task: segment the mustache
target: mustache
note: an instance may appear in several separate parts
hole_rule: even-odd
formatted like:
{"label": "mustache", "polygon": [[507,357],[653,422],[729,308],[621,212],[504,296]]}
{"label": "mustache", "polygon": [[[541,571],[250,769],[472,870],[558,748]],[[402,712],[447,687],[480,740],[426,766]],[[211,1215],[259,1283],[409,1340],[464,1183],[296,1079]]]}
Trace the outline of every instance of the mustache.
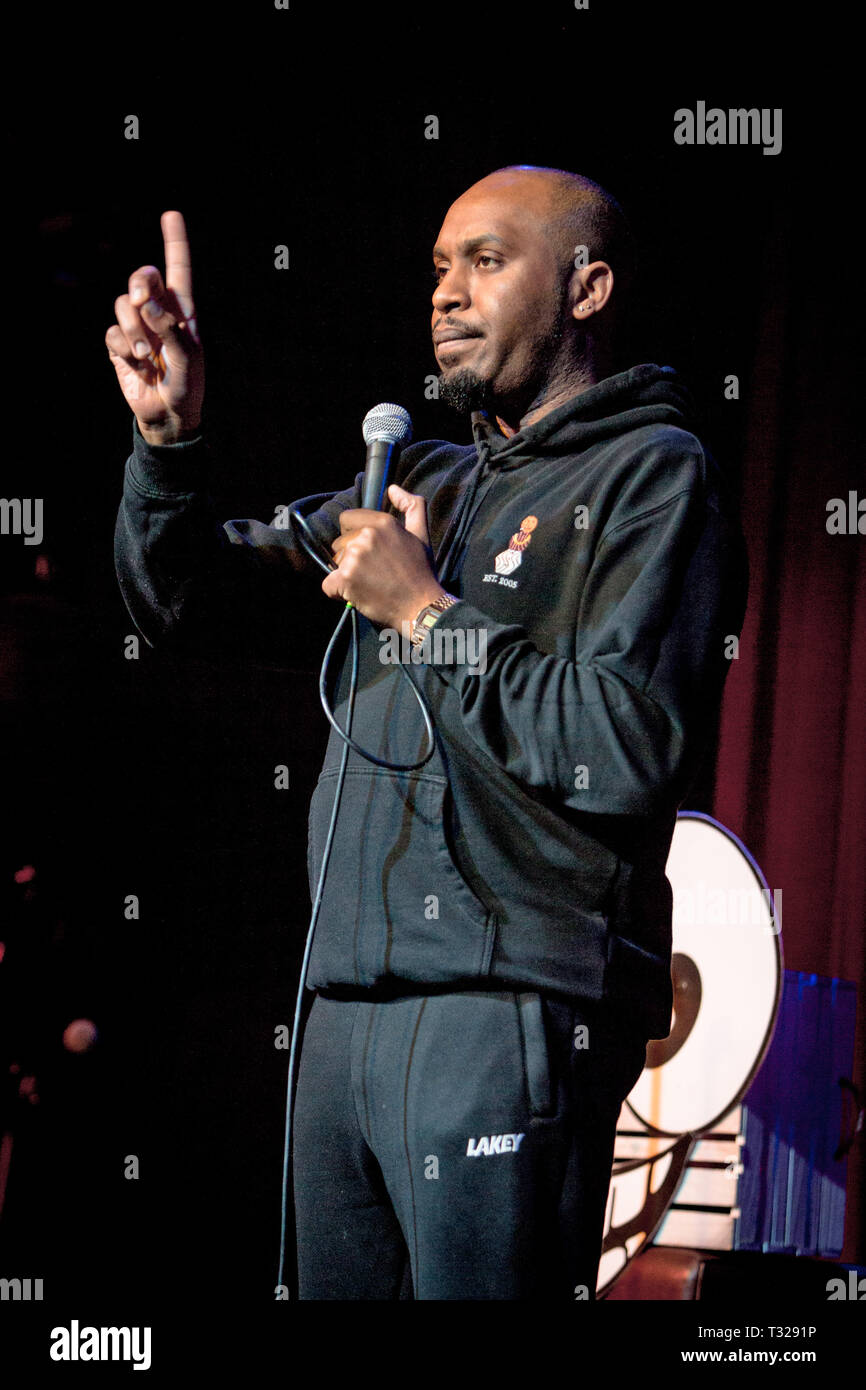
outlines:
{"label": "mustache", "polygon": [[432,330],[433,335],[438,333],[442,330],[447,330],[461,337],[469,337],[482,336],[482,332],[480,328],[476,327],[470,327],[461,323],[455,323],[446,316],[437,321]]}

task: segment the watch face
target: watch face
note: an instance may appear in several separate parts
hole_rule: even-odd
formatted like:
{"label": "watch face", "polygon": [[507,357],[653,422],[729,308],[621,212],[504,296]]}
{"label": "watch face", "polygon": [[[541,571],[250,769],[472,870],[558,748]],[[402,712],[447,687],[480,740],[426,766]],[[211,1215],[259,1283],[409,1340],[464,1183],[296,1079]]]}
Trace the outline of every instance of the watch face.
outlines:
{"label": "watch face", "polygon": [[420,645],[436,623],[441,614],[451,607],[456,600],[448,598],[436,600],[431,604],[425,606],[416,617],[410,642],[414,646]]}

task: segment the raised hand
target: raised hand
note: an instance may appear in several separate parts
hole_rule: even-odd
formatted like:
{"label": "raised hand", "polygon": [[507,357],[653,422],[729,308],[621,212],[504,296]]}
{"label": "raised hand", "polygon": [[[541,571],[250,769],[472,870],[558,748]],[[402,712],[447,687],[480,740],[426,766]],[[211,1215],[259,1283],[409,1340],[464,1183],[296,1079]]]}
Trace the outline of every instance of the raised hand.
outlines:
{"label": "raised hand", "polygon": [[115,300],[116,323],[109,328],[104,339],[122,391],[138,421],[142,435],[151,445],[170,444],[199,431],[204,391],[204,359],[196,320],[192,289],[191,259],[184,220],[179,211],[166,211],[160,217],[165,249],[165,281],[155,266],[142,266],[129,277],[128,292]]}

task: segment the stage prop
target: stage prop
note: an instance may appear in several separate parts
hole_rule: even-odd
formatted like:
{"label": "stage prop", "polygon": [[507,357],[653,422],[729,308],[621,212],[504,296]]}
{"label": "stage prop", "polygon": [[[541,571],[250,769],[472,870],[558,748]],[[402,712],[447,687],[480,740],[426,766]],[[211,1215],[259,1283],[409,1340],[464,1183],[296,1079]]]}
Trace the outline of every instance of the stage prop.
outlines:
{"label": "stage prop", "polygon": [[596,1295],[605,1296],[633,1259],[650,1245],[694,1251],[759,1251],[790,1255],[839,1256],[843,1242],[847,1146],[841,1131],[859,1103],[851,1081],[856,1002],[853,984],[782,969],[782,893],[772,894],[758,865],[733,833],[702,813],[684,812],[678,817],[666,871],[673,890],[673,955],[674,1013],[670,1037],[648,1045],[646,1067],[621,1109]]}

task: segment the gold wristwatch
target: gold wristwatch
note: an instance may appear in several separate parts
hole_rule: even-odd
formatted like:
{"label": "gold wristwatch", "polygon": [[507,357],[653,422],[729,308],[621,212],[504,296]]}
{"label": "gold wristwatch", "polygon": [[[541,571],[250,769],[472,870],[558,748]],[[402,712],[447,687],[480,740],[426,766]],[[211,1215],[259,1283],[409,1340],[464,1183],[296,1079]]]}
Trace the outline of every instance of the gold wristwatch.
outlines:
{"label": "gold wristwatch", "polygon": [[410,638],[410,643],[413,648],[419,647],[433,627],[439,616],[458,601],[454,596],[446,595],[423,607],[415,617]]}

